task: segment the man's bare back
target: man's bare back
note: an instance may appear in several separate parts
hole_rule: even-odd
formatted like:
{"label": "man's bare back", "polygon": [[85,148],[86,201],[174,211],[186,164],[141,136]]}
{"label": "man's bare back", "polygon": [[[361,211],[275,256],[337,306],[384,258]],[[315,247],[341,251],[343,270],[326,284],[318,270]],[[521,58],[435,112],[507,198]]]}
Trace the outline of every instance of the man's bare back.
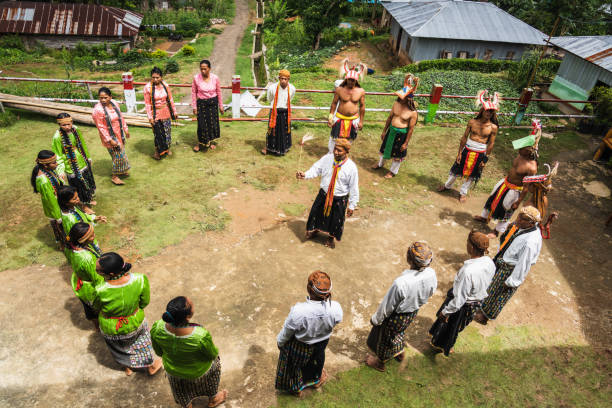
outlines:
{"label": "man's bare back", "polygon": [[512,167],[509,172],[507,178],[508,182],[515,185],[519,186],[523,186],[523,178],[526,176],[536,175],[537,171],[537,161],[525,156],[519,154],[513,161]]}
{"label": "man's bare back", "polygon": [[404,128],[409,127],[412,123],[416,123],[418,113],[410,109],[404,104],[400,102],[395,101],[392,107],[393,119],[392,117],[391,125],[397,128]]}

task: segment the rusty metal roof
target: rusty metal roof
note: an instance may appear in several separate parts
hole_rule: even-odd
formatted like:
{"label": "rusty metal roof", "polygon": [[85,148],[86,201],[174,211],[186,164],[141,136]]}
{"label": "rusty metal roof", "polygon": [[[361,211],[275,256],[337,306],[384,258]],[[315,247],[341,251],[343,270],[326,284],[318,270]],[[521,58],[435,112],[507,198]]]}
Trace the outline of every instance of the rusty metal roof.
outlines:
{"label": "rusty metal roof", "polygon": [[59,35],[92,36],[128,38],[138,34],[143,15],[118,8],[88,4],[60,3],[56,4],[37,2],[25,2],[5,1],[0,4],[0,33]]}
{"label": "rusty metal roof", "polygon": [[612,72],[612,36],[564,36],[562,37],[553,37],[550,42],[552,44],[605,69]]}

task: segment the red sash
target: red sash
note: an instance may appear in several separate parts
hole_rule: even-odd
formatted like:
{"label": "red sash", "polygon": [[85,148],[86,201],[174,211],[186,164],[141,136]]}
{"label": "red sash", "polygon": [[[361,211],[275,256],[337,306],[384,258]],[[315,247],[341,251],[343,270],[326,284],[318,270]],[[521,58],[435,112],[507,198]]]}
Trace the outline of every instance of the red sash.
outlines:
{"label": "red sash", "polygon": [[[269,121],[269,128],[274,129],[276,125],[277,115],[277,106],[280,83],[278,83],[276,89],[271,113]],[[287,88],[288,95],[287,99],[288,121],[288,134],[291,130],[291,101],[290,88],[288,83]]]}
{"label": "red sash", "polygon": [[337,177],[338,172],[341,166],[347,162],[348,158],[347,156],[342,162],[338,163],[334,161],[334,167],[332,177],[329,184],[324,207],[324,216],[327,217],[331,214],[331,210],[333,202],[335,184]]}

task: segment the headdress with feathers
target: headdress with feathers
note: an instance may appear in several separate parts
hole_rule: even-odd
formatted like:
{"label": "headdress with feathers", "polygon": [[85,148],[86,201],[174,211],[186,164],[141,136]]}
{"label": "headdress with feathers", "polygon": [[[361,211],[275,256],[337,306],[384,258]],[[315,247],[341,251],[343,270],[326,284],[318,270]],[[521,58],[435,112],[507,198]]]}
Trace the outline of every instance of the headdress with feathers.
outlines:
{"label": "headdress with feathers", "polygon": [[482,90],[477,94],[476,105],[477,107],[481,105],[484,110],[499,110],[499,94],[496,92],[494,93],[492,99],[488,94],[488,90]]}
{"label": "headdress with feathers", "polygon": [[340,76],[346,79],[353,79],[357,81],[363,80],[367,73],[367,66],[361,62],[356,66],[349,67],[349,62],[347,57],[341,63],[339,71]]}

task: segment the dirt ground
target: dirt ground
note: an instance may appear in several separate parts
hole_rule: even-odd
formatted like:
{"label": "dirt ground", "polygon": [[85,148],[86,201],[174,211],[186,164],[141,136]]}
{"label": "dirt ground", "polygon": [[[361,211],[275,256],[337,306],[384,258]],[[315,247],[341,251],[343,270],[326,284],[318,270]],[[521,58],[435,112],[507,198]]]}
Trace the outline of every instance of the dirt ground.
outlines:
{"label": "dirt ground", "polygon": [[361,43],[355,46],[351,46],[347,47],[331,58],[324,64],[324,68],[328,68],[337,70],[339,68],[341,61],[345,58],[349,58],[349,62],[352,64],[357,64],[361,62],[365,63],[369,68],[375,69],[376,74],[383,74],[392,71],[397,65],[392,55],[382,51],[376,46],[365,41],[362,41]]}
{"label": "dirt ground", "polygon": [[[223,32],[216,37],[214,47],[209,59],[211,63],[211,71],[219,77],[221,84],[230,84],[232,76],[234,72],[236,55],[246,28],[249,23],[249,10],[247,0],[236,0],[235,16],[231,24],[223,26]],[[182,106],[179,113],[191,113],[191,108],[188,106]],[[222,90],[224,100],[231,95],[231,90]],[[191,93],[183,98],[182,102],[191,103]],[[195,70],[194,75],[199,72]]]}
{"label": "dirt ground", "polygon": [[[426,334],[461,262],[466,259],[464,238],[474,225],[470,216],[479,212],[486,197],[483,193],[470,196],[467,204],[459,205],[454,194],[440,194],[426,190],[420,194],[426,204],[410,215],[361,208],[347,222],[343,239],[334,251],[324,247],[323,240],[303,241],[307,213],[293,217],[283,213],[279,206],[288,202],[310,207],[314,196],[307,182],[273,191],[261,191],[247,185],[216,194],[217,204],[231,214],[232,221],[227,231],[193,235],[178,245],[164,249],[159,255],[134,262],[134,271],[148,274],[153,298],[145,313],[150,324],[160,317],[168,300],[177,295],[191,296],[195,304],[195,320],[208,328],[220,350],[222,365],[222,386],[230,391],[228,407],[267,407],[277,402],[273,386],[277,355],[275,338],[292,304],[304,300],[307,274],[319,268],[330,273],[334,282],[334,297],[344,308],[344,321],[336,328],[328,349],[326,365],[331,375],[358,365],[364,356],[370,317],[393,279],[406,267],[404,256],[407,245],[415,239],[427,240],[434,249],[439,286],[433,298],[421,310],[408,332],[408,343],[415,353],[428,350]],[[15,407],[95,406],[100,407],[173,407],[174,402],[163,372],[152,379],[142,372],[127,378],[113,360],[102,339],[84,318],[82,307],[69,288],[70,267],[35,266],[2,272],[3,284],[0,288],[0,359],[1,385],[0,406]],[[612,229],[602,225],[612,210],[609,198],[600,197],[607,191],[599,185],[596,196],[587,191],[596,182],[612,188],[611,170],[588,162],[562,162],[551,200],[552,206],[562,214],[553,228],[553,238],[546,241],[537,264],[498,320],[485,327],[474,324],[483,335],[494,334],[496,327],[526,325],[540,328],[552,345],[576,342],[607,350],[611,346],[608,334],[612,331],[612,305],[610,299],[612,256]],[[384,182],[379,174],[360,167],[360,185]],[[204,407],[207,401],[201,399],[193,407]]]}

